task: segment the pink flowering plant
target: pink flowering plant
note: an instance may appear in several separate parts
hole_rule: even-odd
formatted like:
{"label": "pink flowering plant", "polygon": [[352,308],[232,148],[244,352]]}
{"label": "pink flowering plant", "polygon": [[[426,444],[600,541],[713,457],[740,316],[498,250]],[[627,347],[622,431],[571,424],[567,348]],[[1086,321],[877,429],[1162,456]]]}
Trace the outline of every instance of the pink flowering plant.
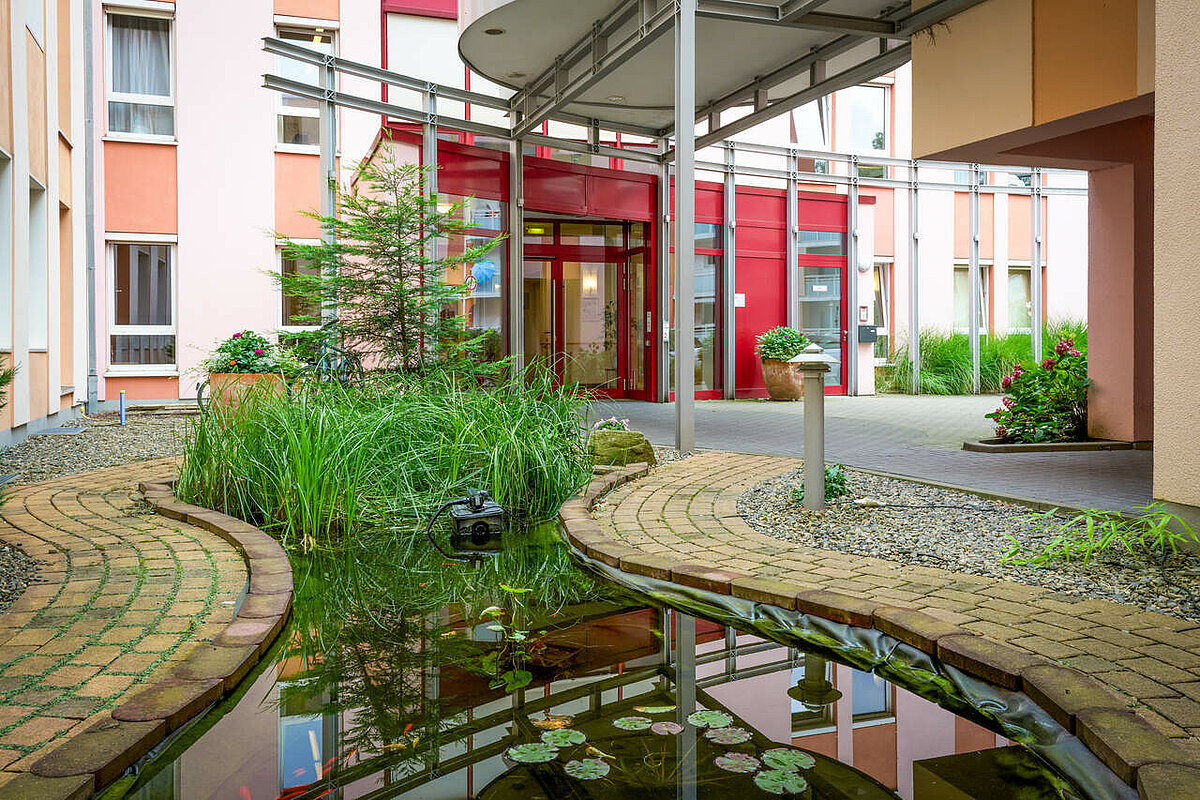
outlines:
{"label": "pink flowering plant", "polygon": [[1006,391],[1001,408],[984,416],[996,422],[995,434],[998,438],[1007,442],[1030,443],[1069,441],[1085,438],[1087,428],[1087,358],[1071,338],[1063,338],[1056,344],[1054,353],[1035,367],[1018,365],[1001,382],[1001,388]]}
{"label": "pink flowering plant", "polygon": [[299,362],[293,354],[251,330],[243,330],[235,333],[220,343],[205,364],[210,373],[228,373],[251,374],[276,373],[293,374],[299,366]]}
{"label": "pink flowering plant", "polygon": [[606,430],[629,431],[629,418],[619,419],[614,416],[608,419],[599,420],[592,425],[592,431]]}

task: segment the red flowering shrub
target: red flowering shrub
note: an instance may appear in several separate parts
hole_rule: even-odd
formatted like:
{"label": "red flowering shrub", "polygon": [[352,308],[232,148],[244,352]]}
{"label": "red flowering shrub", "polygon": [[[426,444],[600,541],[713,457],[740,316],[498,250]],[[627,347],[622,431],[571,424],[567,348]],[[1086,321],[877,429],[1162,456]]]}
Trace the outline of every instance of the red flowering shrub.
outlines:
{"label": "red flowering shrub", "polygon": [[1003,398],[1002,407],[984,416],[996,421],[996,436],[1004,441],[1027,443],[1067,441],[1085,438],[1087,428],[1087,357],[1075,347],[1074,340],[1067,338],[1056,343],[1055,356],[1046,358],[1037,369],[1027,369],[1017,365],[1012,373],[1002,379],[1001,386],[1008,394]]}

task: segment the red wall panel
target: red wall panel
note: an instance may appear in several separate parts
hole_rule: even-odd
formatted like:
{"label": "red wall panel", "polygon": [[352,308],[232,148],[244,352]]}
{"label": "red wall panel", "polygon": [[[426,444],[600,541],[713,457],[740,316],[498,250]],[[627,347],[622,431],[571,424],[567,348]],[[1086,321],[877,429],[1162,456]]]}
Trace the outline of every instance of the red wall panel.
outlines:
{"label": "red wall panel", "polygon": [[395,13],[451,19],[458,19],[457,0],[382,0],[382,8],[385,13]]}
{"label": "red wall panel", "polygon": [[801,229],[837,231],[847,231],[847,221],[846,195],[830,195],[805,192],[800,192],[799,197],[799,221]]}
{"label": "red wall panel", "polygon": [[587,176],[586,187],[587,214],[595,216],[644,221],[654,221],[657,198],[656,182],[633,181],[623,177],[603,176]]}

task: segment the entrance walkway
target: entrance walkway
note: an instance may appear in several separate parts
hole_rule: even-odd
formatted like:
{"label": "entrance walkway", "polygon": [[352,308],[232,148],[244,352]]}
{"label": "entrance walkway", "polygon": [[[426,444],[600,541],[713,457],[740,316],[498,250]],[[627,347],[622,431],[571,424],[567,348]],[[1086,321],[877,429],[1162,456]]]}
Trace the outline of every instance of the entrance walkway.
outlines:
{"label": "entrance walkway", "polygon": [[[1151,503],[1151,451],[1123,451],[1080,453],[1013,454],[974,453],[961,450],[962,441],[992,436],[992,423],[982,415],[998,407],[998,396],[932,396],[884,395],[869,397],[826,397],[826,458],[859,468],[942,483],[972,490],[1078,508],[1131,509]],[[803,404],[747,400],[739,401],[705,401],[696,403],[696,443],[700,448],[769,455],[803,456]],[[674,405],[604,400],[593,405],[593,415],[626,417],[655,444],[670,445],[674,442]]]}
{"label": "entrance walkway", "polygon": [[20,546],[40,563],[40,583],[31,585],[0,619],[0,786],[29,769],[49,747],[108,717],[126,695],[163,676],[200,646],[220,634],[235,617],[235,606],[247,583],[246,563],[238,550],[211,532],[158,515],[146,506],[137,488],[138,480],[156,480],[175,471],[175,459],[161,459],[91,472],[14,488],[0,512],[0,540]]}
{"label": "entrance walkway", "polygon": [[1200,632],[1186,621],[1109,602],[1061,594],[1050,589],[792,544],[755,531],[737,515],[737,498],[757,481],[798,468],[795,459],[727,453],[706,453],[666,465],[611,492],[593,513],[604,536],[669,561],[697,563],[780,580],[800,589],[825,589],[876,602],[918,609],[979,634],[1075,668],[1092,676],[1128,698],[1128,707],[1185,748],[1193,761],[1200,762]]}

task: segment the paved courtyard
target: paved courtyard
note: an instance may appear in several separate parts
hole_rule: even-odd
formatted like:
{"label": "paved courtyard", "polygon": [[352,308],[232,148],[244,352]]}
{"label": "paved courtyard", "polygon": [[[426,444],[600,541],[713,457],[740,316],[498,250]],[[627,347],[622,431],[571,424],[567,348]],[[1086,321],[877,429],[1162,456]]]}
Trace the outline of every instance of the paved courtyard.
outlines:
{"label": "paved courtyard", "polygon": [[223,630],[234,617],[236,603],[246,587],[247,573],[241,553],[211,532],[154,514],[142,501],[136,482],[171,474],[176,460],[165,458],[17,487],[0,510],[0,540],[18,545],[39,562],[41,583],[31,585],[0,620],[0,786],[28,769],[47,748],[107,717],[124,696],[164,673]]}
{"label": "paved courtyard", "polygon": [[723,453],[706,453],[652,470],[649,476],[617,488],[593,514],[607,536],[643,552],[783,580],[800,587],[831,590],[859,598],[919,609],[976,633],[1081,670],[1128,697],[1129,707],[1200,760],[1200,630],[1183,620],[1109,602],[1058,593],[1051,589],[797,545],[756,532],[737,513],[737,499],[746,489],[765,478],[798,468],[794,458]]}
{"label": "paved courtyard", "polygon": [[[1082,453],[1005,454],[964,452],[961,447],[964,440],[990,437],[993,425],[983,415],[1000,405],[997,396],[931,396],[883,395],[871,397],[826,397],[826,458],[851,466],[1012,497],[1031,499],[1066,507],[1130,509],[1151,503],[1151,452],[1134,450]],[[696,441],[699,448],[768,455],[803,456],[803,403],[777,403],[755,400],[735,401],[701,401],[696,403]],[[594,404],[593,415],[627,417],[633,429],[643,431],[654,444],[674,444],[674,405],[608,400]]]}

